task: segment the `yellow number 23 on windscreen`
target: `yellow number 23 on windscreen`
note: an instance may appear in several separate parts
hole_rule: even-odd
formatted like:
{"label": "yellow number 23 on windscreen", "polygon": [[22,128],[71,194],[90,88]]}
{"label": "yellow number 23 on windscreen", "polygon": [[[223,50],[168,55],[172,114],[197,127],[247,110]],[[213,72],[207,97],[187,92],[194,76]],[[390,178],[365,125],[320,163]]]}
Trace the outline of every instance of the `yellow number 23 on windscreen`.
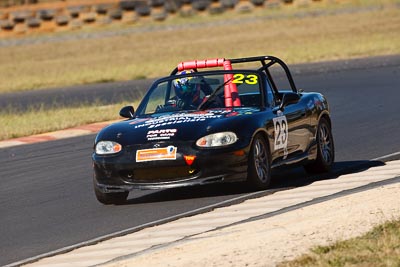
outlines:
{"label": "yellow number 23 on windscreen", "polygon": [[258,79],[257,75],[251,74],[247,75],[241,74],[235,74],[233,75],[234,79],[232,82],[233,83],[240,84],[244,83],[249,84],[256,84],[258,83]]}

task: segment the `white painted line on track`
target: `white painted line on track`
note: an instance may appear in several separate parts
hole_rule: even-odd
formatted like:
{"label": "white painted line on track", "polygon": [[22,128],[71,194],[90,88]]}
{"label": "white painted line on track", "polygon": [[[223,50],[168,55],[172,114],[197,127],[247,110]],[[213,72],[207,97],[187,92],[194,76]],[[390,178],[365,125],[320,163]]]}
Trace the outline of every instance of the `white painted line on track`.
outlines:
{"label": "white painted line on track", "polygon": [[396,157],[400,156],[400,151],[398,152],[396,152],[386,155],[370,160],[373,161],[383,161],[387,159],[392,157]]}

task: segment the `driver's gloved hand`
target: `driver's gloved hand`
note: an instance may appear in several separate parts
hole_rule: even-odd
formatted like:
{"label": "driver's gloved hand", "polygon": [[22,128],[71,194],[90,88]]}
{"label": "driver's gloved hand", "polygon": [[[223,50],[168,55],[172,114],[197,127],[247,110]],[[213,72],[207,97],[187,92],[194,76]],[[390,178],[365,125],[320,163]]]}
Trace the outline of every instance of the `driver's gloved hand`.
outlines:
{"label": "driver's gloved hand", "polygon": [[182,108],[186,105],[185,104],[183,100],[180,99],[176,101],[176,105],[177,107]]}
{"label": "driver's gloved hand", "polygon": [[158,112],[162,110],[162,108],[163,110],[165,106],[163,105],[159,105],[157,106],[155,111]]}

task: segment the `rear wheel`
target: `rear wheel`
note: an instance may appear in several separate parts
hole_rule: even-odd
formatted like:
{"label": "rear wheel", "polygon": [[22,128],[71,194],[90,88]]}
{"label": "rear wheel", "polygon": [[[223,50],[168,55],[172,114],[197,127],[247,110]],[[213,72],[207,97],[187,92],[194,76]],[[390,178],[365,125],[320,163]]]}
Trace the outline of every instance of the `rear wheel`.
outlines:
{"label": "rear wheel", "polygon": [[114,204],[116,205],[125,203],[129,194],[129,192],[121,192],[105,193],[100,190],[96,185],[94,185],[94,189],[95,195],[98,201],[103,204],[108,205]]}
{"label": "rear wheel", "polygon": [[329,172],[334,162],[334,153],[335,155],[333,137],[330,124],[328,122],[325,118],[321,118],[317,130],[317,138],[316,136],[317,144],[317,157],[315,161],[311,163],[304,166],[305,170],[310,173],[316,173]]}
{"label": "rear wheel", "polygon": [[249,185],[252,189],[260,190],[265,189],[269,186],[271,178],[271,173],[270,154],[268,145],[265,139],[262,135],[259,134],[255,136],[252,144],[249,156],[248,165],[248,172],[247,181]]}

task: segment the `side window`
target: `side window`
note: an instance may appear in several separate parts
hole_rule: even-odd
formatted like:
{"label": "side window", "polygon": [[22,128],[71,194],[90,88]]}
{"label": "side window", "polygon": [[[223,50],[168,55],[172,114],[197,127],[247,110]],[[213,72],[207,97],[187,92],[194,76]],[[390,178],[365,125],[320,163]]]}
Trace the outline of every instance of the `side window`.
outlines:
{"label": "side window", "polygon": [[266,91],[266,104],[268,107],[272,107],[276,106],[276,97],[271,82],[268,77],[266,73],[263,72],[262,74],[262,78],[264,81],[264,87]]}
{"label": "side window", "polygon": [[278,92],[287,91],[292,91],[292,89],[285,71],[279,64],[275,64],[269,68],[269,71],[272,77],[274,83],[278,91]]}
{"label": "side window", "polygon": [[273,90],[270,82],[268,78],[266,76],[265,78],[265,83],[267,99],[267,105],[270,107],[274,107],[276,102],[275,99],[275,93],[274,95]]}

